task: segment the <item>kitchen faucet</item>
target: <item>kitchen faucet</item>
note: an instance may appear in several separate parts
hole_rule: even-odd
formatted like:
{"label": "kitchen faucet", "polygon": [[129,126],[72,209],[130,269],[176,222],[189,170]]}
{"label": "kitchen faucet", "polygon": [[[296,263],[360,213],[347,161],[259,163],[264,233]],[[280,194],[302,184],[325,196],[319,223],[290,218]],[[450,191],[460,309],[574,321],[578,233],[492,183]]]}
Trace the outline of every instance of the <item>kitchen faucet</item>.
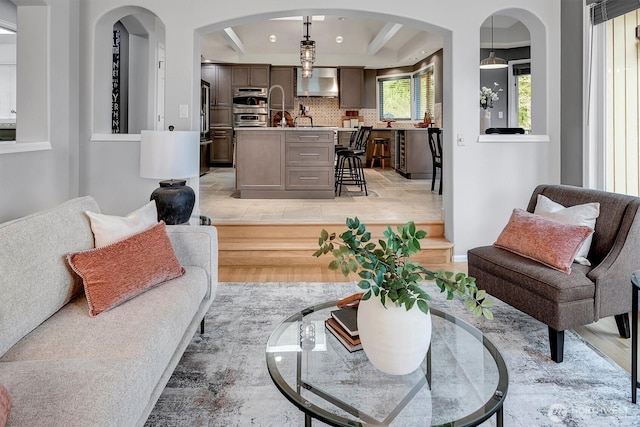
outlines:
{"label": "kitchen faucet", "polygon": [[281,127],[286,127],[287,122],[285,116],[285,95],[283,87],[277,84],[270,87],[268,92],[267,107],[268,105],[269,117],[271,113],[270,103],[271,101],[271,93],[274,88],[279,88],[281,92],[282,96],[282,110],[280,124]]}

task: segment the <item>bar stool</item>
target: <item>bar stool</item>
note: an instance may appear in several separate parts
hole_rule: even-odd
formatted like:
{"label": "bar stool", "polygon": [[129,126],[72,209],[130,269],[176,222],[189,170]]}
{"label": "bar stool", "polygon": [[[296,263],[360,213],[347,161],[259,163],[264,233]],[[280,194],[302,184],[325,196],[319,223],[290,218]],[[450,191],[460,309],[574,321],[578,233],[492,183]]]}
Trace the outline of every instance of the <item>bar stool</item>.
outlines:
{"label": "bar stool", "polygon": [[382,138],[378,137],[373,139],[374,147],[370,164],[370,168],[373,168],[376,160],[380,161],[381,168],[384,169],[385,167],[385,159],[390,159],[389,138]]}
{"label": "bar stool", "polygon": [[336,150],[335,188],[335,192],[340,196],[342,187],[346,185],[355,185],[359,186],[361,191],[368,195],[366,184],[366,179],[364,174],[362,156],[366,155],[366,149],[370,133],[372,128],[363,126],[357,132],[353,146],[347,149]]}

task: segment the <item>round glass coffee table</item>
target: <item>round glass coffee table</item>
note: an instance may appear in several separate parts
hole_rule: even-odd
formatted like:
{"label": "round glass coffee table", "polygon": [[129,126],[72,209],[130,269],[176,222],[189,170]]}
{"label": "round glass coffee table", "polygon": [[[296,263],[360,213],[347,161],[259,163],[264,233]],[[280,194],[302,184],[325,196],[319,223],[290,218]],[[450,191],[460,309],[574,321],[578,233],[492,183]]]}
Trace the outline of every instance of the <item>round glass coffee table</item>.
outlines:
{"label": "round glass coffee table", "polygon": [[278,325],[269,338],[266,349],[266,360],[269,373],[276,386],[285,397],[305,413],[305,425],[310,426],[313,418],[334,426],[382,425],[387,426],[476,426],[496,414],[498,427],[503,423],[502,407],[508,390],[508,372],[502,356],[495,347],[479,330],[462,320],[430,307],[433,327],[431,345],[422,365],[411,374],[400,376],[384,374],[371,365],[363,350],[350,352],[325,327],[325,321],[331,316],[330,311],[337,309],[335,300],[307,308],[291,316]]}

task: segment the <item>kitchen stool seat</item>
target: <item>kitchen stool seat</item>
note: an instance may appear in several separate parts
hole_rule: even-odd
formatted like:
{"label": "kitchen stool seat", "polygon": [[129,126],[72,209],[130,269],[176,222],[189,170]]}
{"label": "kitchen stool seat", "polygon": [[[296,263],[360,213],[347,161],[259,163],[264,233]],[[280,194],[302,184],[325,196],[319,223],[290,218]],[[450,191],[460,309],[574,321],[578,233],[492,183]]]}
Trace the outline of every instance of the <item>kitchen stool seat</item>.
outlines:
{"label": "kitchen stool seat", "polygon": [[335,191],[340,197],[343,185],[357,185],[368,196],[362,158],[366,153],[366,149],[371,131],[372,127],[363,127],[358,130],[352,145],[346,149],[336,150],[336,156],[335,181]]}
{"label": "kitchen stool seat", "polygon": [[390,153],[389,142],[389,138],[384,138],[378,137],[373,139],[374,147],[370,164],[370,168],[373,168],[376,160],[379,160],[382,169],[385,169],[385,160],[391,158]]}

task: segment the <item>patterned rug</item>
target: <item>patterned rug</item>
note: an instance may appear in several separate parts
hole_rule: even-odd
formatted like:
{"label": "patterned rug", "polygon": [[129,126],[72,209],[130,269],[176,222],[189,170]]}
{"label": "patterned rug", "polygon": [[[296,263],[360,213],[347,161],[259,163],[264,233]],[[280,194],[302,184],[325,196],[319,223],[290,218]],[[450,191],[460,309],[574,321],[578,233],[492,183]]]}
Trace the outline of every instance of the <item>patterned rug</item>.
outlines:
{"label": "patterned rug", "polygon": [[[202,335],[197,332],[147,422],[146,426],[304,426],[304,415],[280,393],[273,384],[267,371],[264,352],[267,339],[278,323],[293,313],[311,305],[353,294],[358,291],[354,283],[220,283],[215,300],[206,318],[206,332]],[[547,326],[496,300],[493,321],[475,319],[467,313],[461,301],[446,301],[433,285],[426,285],[433,297],[433,306],[463,319],[481,329],[502,353],[509,371],[509,390],[504,406],[504,426],[640,426],[640,405],[631,404],[630,375],[608,358],[593,348],[573,331],[566,331],[564,361],[558,365],[549,358]],[[495,426],[495,416],[482,425]],[[315,419],[313,425],[325,425]]]}

